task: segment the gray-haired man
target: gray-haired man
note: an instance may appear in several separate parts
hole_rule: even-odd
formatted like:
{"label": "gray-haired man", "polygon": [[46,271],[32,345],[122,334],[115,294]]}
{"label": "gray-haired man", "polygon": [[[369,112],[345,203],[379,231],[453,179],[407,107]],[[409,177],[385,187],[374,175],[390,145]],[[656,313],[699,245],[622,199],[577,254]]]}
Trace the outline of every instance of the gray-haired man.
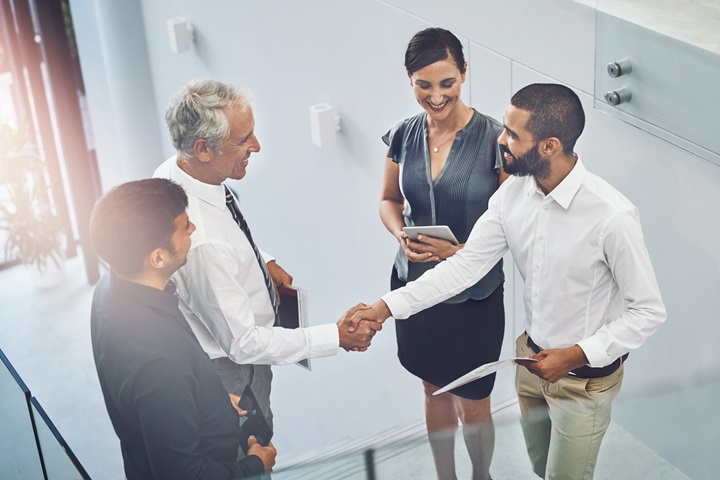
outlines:
{"label": "gray-haired man", "polygon": [[225,386],[231,394],[240,395],[249,383],[270,421],[272,417],[269,407],[270,384],[272,376],[270,365],[289,364],[305,358],[334,355],[340,346],[346,349],[366,349],[379,324],[366,323],[356,336],[334,324],[292,330],[275,327],[277,306],[275,285],[290,284],[293,278],[257,248],[237,202],[224,183],[227,179],[240,180],[244,178],[251,154],[259,152],[260,145],[254,131],[255,127],[249,92],[242,88],[213,80],[199,79],[186,84],[171,100],[166,112],[166,121],[177,154],[159,166],[154,175],[169,178],[183,186],[189,197],[188,212],[197,228],[192,237],[193,242],[186,265],[175,274],[181,308],[199,341],[214,363]]}

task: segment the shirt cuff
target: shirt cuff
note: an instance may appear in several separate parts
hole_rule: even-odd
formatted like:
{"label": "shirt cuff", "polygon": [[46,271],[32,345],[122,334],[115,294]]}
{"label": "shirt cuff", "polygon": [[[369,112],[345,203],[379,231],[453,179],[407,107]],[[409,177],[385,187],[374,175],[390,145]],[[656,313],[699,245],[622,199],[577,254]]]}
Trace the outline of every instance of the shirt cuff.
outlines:
{"label": "shirt cuff", "polygon": [[336,355],[340,347],[338,326],[333,323],[322,325],[314,326],[304,329],[308,335],[310,357],[320,357]]}
{"label": "shirt cuff", "polygon": [[605,348],[600,340],[597,336],[593,336],[576,343],[582,349],[586,356],[591,367],[603,367],[610,364],[614,359],[608,356]]}
{"label": "shirt cuff", "polygon": [[260,474],[264,473],[265,468],[263,463],[261,459],[256,455],[249,455],[238,462],[243,463],[248,467],[247,475],[246,476]]}
{"label": "shirt cuff", "polygon": [[275,257],[262,250],[259,249],[259,251],[263,260],[265,263],[266,264],[272,261],[275,261],[276,259]]}
{"label": "shirt cuff", "polygon": [[381,298],[385,303],[390,311],[393,318],[398,319],[406,319],[411,315],[412,311],[410,306],[403,295],[403,294],[396,290],[386,294]]}

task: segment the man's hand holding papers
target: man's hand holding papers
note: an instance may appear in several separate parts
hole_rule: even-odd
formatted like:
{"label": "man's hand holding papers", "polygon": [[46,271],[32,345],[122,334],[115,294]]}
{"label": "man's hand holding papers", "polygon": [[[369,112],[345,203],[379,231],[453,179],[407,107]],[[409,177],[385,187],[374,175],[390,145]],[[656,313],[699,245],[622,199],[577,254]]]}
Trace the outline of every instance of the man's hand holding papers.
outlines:
{"label": "man's hand holding papers", "polygon": [[496,361],[482,365],[464,375],[433,393],[433,395],[438,395],[473,381],[491,374],[516,363],[525,365],[538,361],[528,357],[516,357]]}

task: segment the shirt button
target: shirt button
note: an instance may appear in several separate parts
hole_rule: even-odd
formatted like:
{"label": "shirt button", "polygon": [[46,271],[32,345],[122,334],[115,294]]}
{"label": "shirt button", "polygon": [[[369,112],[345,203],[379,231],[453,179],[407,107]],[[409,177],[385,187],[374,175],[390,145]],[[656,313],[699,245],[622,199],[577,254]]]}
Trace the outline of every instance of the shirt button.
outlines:
{"label": "shirt button", "polygon": [[543,236],[542,235],[538,235],[538,237],[537,237],[539,241],[542,241],[543,240]]}

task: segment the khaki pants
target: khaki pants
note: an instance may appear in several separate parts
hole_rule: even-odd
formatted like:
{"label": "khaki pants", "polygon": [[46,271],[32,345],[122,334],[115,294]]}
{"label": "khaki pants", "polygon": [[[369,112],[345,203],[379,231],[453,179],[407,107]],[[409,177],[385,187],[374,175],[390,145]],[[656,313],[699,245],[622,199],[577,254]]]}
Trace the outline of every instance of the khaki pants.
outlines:
{"label": "khaki pants", "polygon": [[[524,367],[518,365],[516,373],[516,387],[522,416],[521,423],[528,453],[535,473],[542,478],[554,480],[569,480],[592,479],[601,442],[610,422],[612,402],[621,387],[624,369],[622,364],[619,369],[606,377],[589,379],[567,376],[552,384],[532,374]],[[527,334],[523,333],[516,341],[517,356],[531,356],[535,353],[527,346]]]}

